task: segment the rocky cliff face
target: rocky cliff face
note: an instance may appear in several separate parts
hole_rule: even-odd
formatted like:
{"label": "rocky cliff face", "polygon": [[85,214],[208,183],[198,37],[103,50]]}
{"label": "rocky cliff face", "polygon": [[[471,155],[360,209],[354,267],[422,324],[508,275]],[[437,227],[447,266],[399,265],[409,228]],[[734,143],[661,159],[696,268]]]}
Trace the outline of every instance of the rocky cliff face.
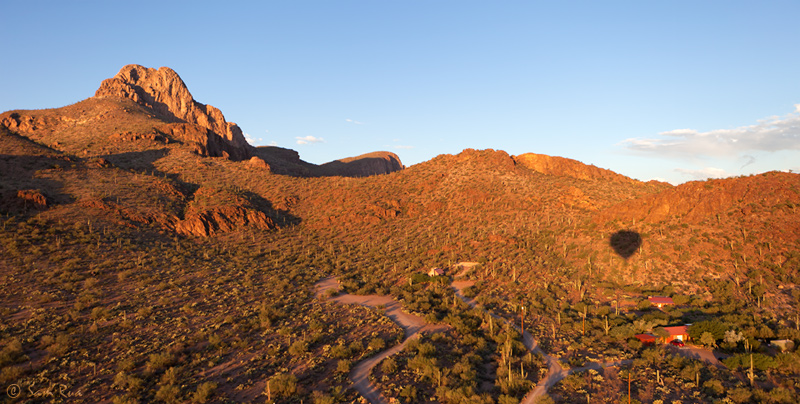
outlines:
{"label": "rocky cliff face", "polygon": [[[124,67],[112,78],[104,80],[95,94],[96,98],[111,97],[127,98],[151,109],[163,119],[172,122],[193,124],[209,130],[212,134],[207,142],[210,146],[207,154],[219,156],[226,154],[232,159],[242,160],[250,157],[250,146],[246,141],[241,130],[236,124],[226,121],[221,111],[215,107],[195,101],[185,84],[175,71],[166,67],[155,69],[133,64]],[[214,138],[219,136],[219,142]]]}
{"label": "rocky cliff face", "polygon": [[565,176],[587,180],[607,180],[621,182],[632,183],[637,181],[616,173],[610,170],[599,168],[595,166],[584,164],[576,160],[560,157],[551,156],[532,153],[526,153],[514,157],[514,160],[519,164],[532,170],[543,174],[559,176]]}
{"label": "rocky cliff face", "polygon": [[359,177],[383,174],[388,174],[405,168],[396,154],[389,152],[374,152],[354,157],[342,159],[323,164],[319,168],[321,175],[335,175],[342,176]]}
{"label": "rocky cliff face", "polygon": [[244,195],[228,190],[209,187],[202,187],[193,194],[194,199],[185,213],[185,218],[175,223],[175,230],[180,234],[206,237],[221,233],[231,232],[247,226],[264,230],[272,229],[276,226],[273,220],[255,203]]}

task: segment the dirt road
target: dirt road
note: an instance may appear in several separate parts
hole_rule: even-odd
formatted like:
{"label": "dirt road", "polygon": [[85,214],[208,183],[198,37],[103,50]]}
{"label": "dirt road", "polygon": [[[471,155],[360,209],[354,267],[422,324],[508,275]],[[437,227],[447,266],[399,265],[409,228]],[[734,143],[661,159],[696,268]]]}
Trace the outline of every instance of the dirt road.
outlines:
{"label": "dirt road", "polygon": [[[444,325],[433,325],[428,323],[421,317],[401,311],[401,305],[390,296],[372,295],[361,295],[341,294],[327,299],[340,304],[356,304],[375,308],[382,305],[385,309],[385,314],[404,330],[405,337],[402,343],[395,346],[358,363],[350,372],[349,377],[357,391],[372,404],[388,404],[388,400],[380,392],[369,380],[369,375],[372,369],[383,359],[401,351],[411,339],[419,337],[421,332],[439,332],[449,329]],[[339,290],[339,285],[336,277],[329,277],[322,280],[315,285],[317,298],[323,298],[328,290]]]}
{"label": "dirt road", "polygon": [[[359,295],[341,294],[327,299],[340,304],[356,304],[375,308],[379,306],[383,306],[388,317],[403,328],[405,335],[403,342],[395,346],[358,363],[350,372],[349,377],[355,389],[372,404],[388,404],[388,400],[380,392],[369,380],[369,375],[372,369],[385,358],[401,351],[411,339],[420,337],[420,332],[440,332],[449,329],[444,325],[433,325],[428,323],[421,317],[403,312],[399,303],[390,296],[372,295]],[[523,343],[530,352],[542,356],[548,367],[548,374],[522,399],[521,404],[532,404],[553,386],[571,373],[592,369],[599,370],[604,367],[619,366],[630,361],[611,362],[602,364],[594,362],[580,368],[565,369],[557,359],[543,352],[538,344],[528,332],[524,331],[522,335]],[[463,296],[463,289],[472,286],[475,282],[459,280],[452,282],[451,286],[459,298],[473,308],[478,308],[476,300]],[[339,285],[336,277],[329,277],[322,280],[315,285],[317,297],[322,299],[329,290],[339,290]],[[500,319],[497,315],[487,311],[492,317]],[[519,326],[512,324],[519,331]]]}
{"label": "dirt road", "polygon": [[[522,334],[523,343],[530,352],[542,356],[548,367],[548,371],[547,376],[538,383],[537,386],[526,395],[521,402],[521,404],[533,404],[537,398],[545,394],[547,390],[568,375],[569,372],[563,368],[557,359],[543,352],[538,345],[538,344],[528,332],[524,331]],[[473,285],[474,281],[466,281],[460,280],[450,283],[456,295],[472,308],[477,308],[477,304],[474,300],[463,295],[463,289]],[[500,319],[500,317],[492,313],[487,311],[492,317]],[[512,324],[517,330],[521,330],[517,325]]]}
{"label": "dirt road", "polygon": [[[592,369],[599,370],[602,368],[622,365],[631,362],[627,360],[615,362],[602,363],[592,362],[583,367],[579,368],[565,369],[557,359],[543,352],[531,335],[525,330],[522,335],[524,344],[531,353],[541,355],[548,367],[548,374],[522,399],[521,404],[532,404],[552,387],[557,383],[572,373]],[[463,295],[463,289],[473,285],[473,281],[458,280],[451,283],[456,295],[471,307],[476,308],[478,304],[474,300]],[[495,318],[501,318],[492,313],[488,313]],[[512,324],[517,330],[521,330],[517,325]]]}

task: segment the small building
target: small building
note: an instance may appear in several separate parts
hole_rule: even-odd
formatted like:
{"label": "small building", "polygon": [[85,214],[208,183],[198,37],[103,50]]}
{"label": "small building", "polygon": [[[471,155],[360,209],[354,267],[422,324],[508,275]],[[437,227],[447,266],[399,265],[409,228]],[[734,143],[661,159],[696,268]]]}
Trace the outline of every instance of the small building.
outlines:
{"label": "small building", "polygon": [[664,338],[664,342],[667,343],[673,340],[678,340],[686,342],[690,339],[688,332],[688,325],[681,325],[683,326],[678,326],[662,327],[670,336]]}
{"label": "small building", "polygon": [[428,272],[428,276],[432,277],[439,276],[443,276],[445,275],[445,271],[443,269],[439,268],[433,268]]}
{"label": "small building", "polygon": [[653,335],[648,333],[644,333],[642,334],[636,334],[634,337],[641,341],[643,345],[650,345],[654,344],[656,340],[656,336]]}
{"label": "small building", "polygon": [[795,345],[793,340],[771,340],[770,345],[778,349],[782,352],[785,352],[790,351],[794,349]]}
{"label": "small building", "polygon": [[648,299],[652,305],[657,306],[655,307],[661,308],[666,305],[674,305],[674,301],[671,297],[655,296],[649,296]]}

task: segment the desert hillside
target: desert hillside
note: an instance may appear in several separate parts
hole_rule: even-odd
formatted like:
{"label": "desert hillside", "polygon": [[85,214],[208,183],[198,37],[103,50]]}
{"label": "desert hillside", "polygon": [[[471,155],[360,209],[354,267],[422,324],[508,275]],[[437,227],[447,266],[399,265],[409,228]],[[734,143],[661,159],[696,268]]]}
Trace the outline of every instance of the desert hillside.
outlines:
{"label": "desert hillside", "polygon": [[[633,335],[668,325],[721,322],[702,347],[720,349],[733,359],[755,350],[771,360],[750,383],[767,398],[799,390],[796,356],[780,356],[766,349],[770,338],[800,339],[800,175],[780,172],[678,185],[639,181],[570,159],[531,153],[515,156],[499,150],[467,150],[405,167],[395,153],[377,152],[316,165],[305,162],[294,149],[249,146],[237,125],[226,121],[220,109],[196,101],[175,71],[130,65],[101,84],[94,97],[61,108],[10,111],[0,114],[0,284],[5,292],[0,300],[0,382],[7,384],[59,379],[84,402],[358,402],[360,397],[347,376],[358,363],[403,340],[404,330],[387,316],[387,306],[347,306],[315,296],[315,284],[337,275],[343,296],[379,294],[444,331],[423,336],[371,375],[385,396],[408,403],[426,395],[440,402],[521,402],[550,373],[548,360],[582,375],[584,364],[622,361],[639,371],[640,401],[655,397],[649,380],[667,373],[668,399],[714,401],[744,386],[744,369],[711,366],[639,344]],[[591,387],[592,376],[566,376],[552,396],[568,403]],[[676,309],[651,309],[649,295],[675,298]],[[431,268],[440,268],[463,284],[426,277]],[[619,378],[611,371],[604,376],[621,392]],[[520,334],[518,316],[528,316]],[[725,330],[743,338],[725,337]]]}

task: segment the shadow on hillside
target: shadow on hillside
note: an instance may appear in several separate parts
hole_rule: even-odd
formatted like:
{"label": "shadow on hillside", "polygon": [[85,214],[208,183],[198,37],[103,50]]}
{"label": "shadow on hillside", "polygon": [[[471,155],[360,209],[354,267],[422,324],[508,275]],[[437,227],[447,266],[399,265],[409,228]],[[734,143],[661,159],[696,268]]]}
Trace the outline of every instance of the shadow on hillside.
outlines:
{"label": "shadow on hillside", "polygon": [[639,233],[631,230],[621,230],[611,235],[609,242],[612,249],[619,255],[625,259],[630,258],[639,248],[642,244],[642,239]]}
{"label": "shadow on hillside", "polygon": [[69,166],[70,161],[56,159],[46,156],[24,156],[0,154],[0,194],[0,213],[7,214],[23,214],[41,211],[55,204],[66,204],[72,202],[72,198],[62,191],[63,186],[61,182],[41,177],[36,175],[36,171],[53,169],[59,167]]}
{"label": "shadow on hillside", "polygon": [[300,224],[302,220],[300,217],[291,214],[286,211],[275,209],[270,201],[251,191],[242,191],[242,194],[254,207],[263,212],[272,219],[277,227],[292,227]]}
{"label": "shadow on hillside", "polygon": [[153,163],[169,154],[169,150],[166,148],[149,150],[106,155],[102,157],[109,161],[115,166],[125,169],[130,169],[138,171],[146,171],[155,175],[164,176],[164,173],[157,170]]}

